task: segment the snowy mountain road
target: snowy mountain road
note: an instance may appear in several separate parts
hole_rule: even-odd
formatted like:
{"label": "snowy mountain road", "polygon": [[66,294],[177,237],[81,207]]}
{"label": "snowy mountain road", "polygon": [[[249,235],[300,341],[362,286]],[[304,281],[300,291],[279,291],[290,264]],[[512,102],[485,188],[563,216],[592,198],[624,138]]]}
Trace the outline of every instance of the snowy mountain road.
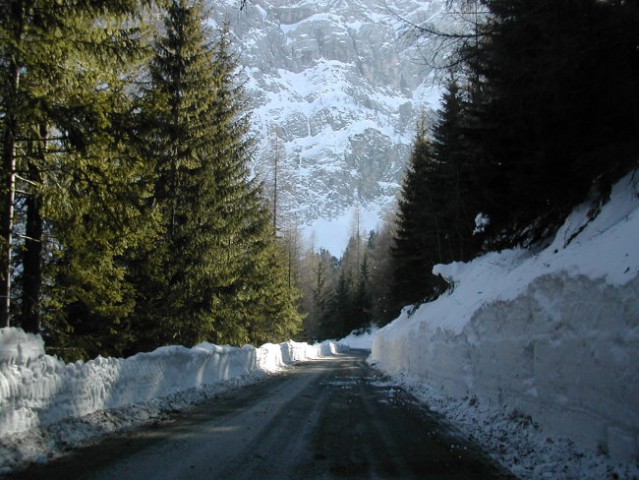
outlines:
{"label": "snowy mountain road", "polygon": [[110,438],[98,445],[87,447],[46,465],[32,467],[9,478],[34,480],[48,478],[107,480],[244,479],[418,478],[425,479],[510,479],[515,477],[501,471],[474,446],[466,444],[439,422],[436,415],[366,364],[366,353],[353,351],[348,354],[307,362],[257,384],[236,390],[175,415],[168,421]]}

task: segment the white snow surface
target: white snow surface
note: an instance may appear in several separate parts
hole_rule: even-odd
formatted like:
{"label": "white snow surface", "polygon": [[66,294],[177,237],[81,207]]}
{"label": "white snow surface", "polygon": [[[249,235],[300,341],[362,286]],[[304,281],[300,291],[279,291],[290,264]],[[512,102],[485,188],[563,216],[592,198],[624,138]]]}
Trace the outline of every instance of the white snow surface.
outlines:
{"label": "white snow surface", "polygon": [[639,478],[639,186],[636,173],[621,180],[597,216],[591,220],[589,203],[575,210],[550,245],[537,251],[511,250],[488,254],[471,262],[436,266],[435,271],[449,279],[455,288],[437,300],[417,308],[407,307],[398,319],[381,329],[315,345],[293,342],[241,348],[204,343],[191,348],[169,346],[123,359],[103,358],[69,364],[45,354],[43,339],[14,328],[0,329],[0,475],[31,461],[44,462],[67,450],[119,430],[162,418],[168,412],[184,408],[232,388],[255,382],[298,361],[332,355],[344,347],[373,349],[368,361],[404,385],[468,437],[483,445],[493,456],[521,479],[586,480]]}
{"label": "white snow surface", "polygon": [[266,344],[258,348],[248,345],[241,348],[203,343],[190,348],[179,346],[166,346],[147,353],[140,353],[125,359],[99,357],[90,361],[67,364],[56,357],[46,355],[42,338],[15,328],[2,328],[0,332],[0,475],[29,462],[42,462],[63,452],[110,433],[161,417],[168,411],[181,409],[232,388],[256,382],[268,375],[279,372],[296,362],[333,355],[342,347],[333,341],[312,345],[290,341],[282,344]]}
{"label": "white snow surface", "polygon": [[550,245],[537,251],[513,250],[489,253],[470,262],[435,266],[433,271],[447,279],[454,287],[435,301],[416,307],[406,307],[398,319],[376,332],[369,362],[402,382],[464,432],[489,448],[496,458],[521,478],[584,479],[639,478],[639,176],[636,172],[622,179],[614,188],[609,200],[592,220],[592,203],[585,203],[568,218]]}
{"label": "white snow surface", "polygon": [[354,331],[349,335],[338,341],[339,345],[342,345],[351,349],[366,350],[371,350],[374,338],[378,330],[377,326],[372,326],[374,327],[369,328],[362,332],[358,331]]}

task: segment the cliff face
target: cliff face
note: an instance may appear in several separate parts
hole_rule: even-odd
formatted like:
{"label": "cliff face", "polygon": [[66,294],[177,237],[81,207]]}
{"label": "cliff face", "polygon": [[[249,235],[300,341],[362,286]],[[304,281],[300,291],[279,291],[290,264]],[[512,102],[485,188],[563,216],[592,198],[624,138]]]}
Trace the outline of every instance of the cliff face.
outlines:
{"label": "cliff face", "polygon": [[317,224],[351,215],[350,211],[358,207],[364,221],[363,229],[374,228],[383,211],[394,199],[398,191],[414,134],[417,115],[436,107],[440,91],[434,80],[436,73],[423,60],[430,54],[410,40],[408,21],[416,24],[447,21],[442,0],[315,0],[311,1],[251,0],[242,12],[238,12],[238,1],[213,2],[213,20],[219,24],[226,17],[230,21],[247,82],[246,86],[253,112],[254,131],[258,139],[255,169],[265,181],[267,188],[272,188],[277,163],[279,218],[294,217],[311,231]]}

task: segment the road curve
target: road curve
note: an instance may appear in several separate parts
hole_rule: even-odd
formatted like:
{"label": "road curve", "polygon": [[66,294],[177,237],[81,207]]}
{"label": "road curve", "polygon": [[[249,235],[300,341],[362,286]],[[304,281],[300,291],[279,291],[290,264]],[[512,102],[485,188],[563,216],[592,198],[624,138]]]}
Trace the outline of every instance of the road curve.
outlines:
{"label": "road curve", "polygon": [[434,414],[365,363],[366,353],[352,352],[348,354],[300,364],[286,373],[238,390],[177,415],[171,420],[111,438],[98,445],[79,450],[47,465],[36,466],[7,477],[13,479],[169,480],[253,479],[381,479],[390,478],[413,479],[514,479],[511,475],[500,470],[477,448],[460,440],[443,425]]}

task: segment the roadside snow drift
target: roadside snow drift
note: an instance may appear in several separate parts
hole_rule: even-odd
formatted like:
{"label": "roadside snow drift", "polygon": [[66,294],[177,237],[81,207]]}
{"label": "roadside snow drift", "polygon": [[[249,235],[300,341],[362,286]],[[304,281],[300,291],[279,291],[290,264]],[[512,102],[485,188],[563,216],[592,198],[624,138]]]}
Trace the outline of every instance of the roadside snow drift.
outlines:
{"label": "roadside snow drift", "polygon": [[23,432],[36,427],[45,427],[60,421],[84,416],[95,412],[137,405],[183,392],[246,377],[258,378],[260,374],[274,372],[299,361],[331,355],[337,352],[339,346],[330,342],[313,345],[289,341],[278,345],[267,344],[259,348],[248,346],[240,348],[203,343],[189,349],[181,346],[167,346],[148,353],[140,353],[126,359],[99,357],[91,361],[66,364],[56,357],[45,355],[42,338],[15,328],[2,328],[0,332],[0,437]]}
{"label": "roadside snow drift", "polygon": [[581,447],[606,453],[615,461],[632,462],[639,460],[639,202],[636,176],[628,176],[616,185],[610,198],[593,221],[588,219],[589,204],[577,209],[558,233],[552,244],[540,252],[512,250],[488,254],[471,262],[436,266],[434,272],[443,276],[454,286],[452,292],[414,310],[407,308],[397,320],[378,331],[373,343],[370,361],[389,374],[406,376],[447,397],[458,399],[469,398],[483,406],[509,411],[530,418],[550,435],[569,438]]}

